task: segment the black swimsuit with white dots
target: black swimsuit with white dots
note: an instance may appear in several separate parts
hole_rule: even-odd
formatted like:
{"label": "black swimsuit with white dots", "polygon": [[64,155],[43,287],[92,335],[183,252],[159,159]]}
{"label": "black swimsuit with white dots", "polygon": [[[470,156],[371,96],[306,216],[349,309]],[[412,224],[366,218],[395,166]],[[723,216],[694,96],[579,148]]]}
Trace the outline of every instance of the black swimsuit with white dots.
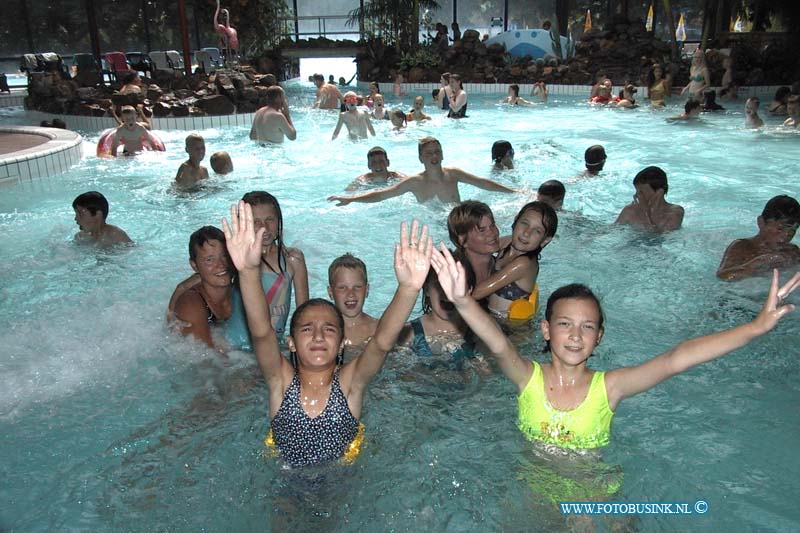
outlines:
{"label": "black swimsuit with white dots", "polygon": [[350,411],[339,383],[339,369],[333,375],[328,402],[323,412],[314,418],[310,418],[303,409],[300,400],[300,381],[296,373],[282,400],[281,405],[271,423],[273,438],[281,455],[290,465],[295,467],[335,460],[341,458],[349,445],[357,435],[359,423]]}

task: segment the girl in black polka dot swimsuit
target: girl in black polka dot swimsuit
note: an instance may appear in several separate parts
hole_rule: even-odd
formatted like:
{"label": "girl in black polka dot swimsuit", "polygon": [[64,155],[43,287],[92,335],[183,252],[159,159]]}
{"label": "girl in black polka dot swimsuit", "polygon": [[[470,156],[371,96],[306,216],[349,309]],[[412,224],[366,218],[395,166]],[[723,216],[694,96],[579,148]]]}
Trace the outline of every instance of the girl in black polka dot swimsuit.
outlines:
{"label": "girl in black polka dot swimsuit", "polygon": [[239,273],[240,285],[254,350],[269,390],[269,409],[273,438],[283,458],[292,466],[304,466],[340,458],[356,436],[366,387],[381,368],[387,353],[394,345],[415,303],[430,266],[430,259],[433,245],[426,225],[420,232],[418,221],[413,221],[410,232],[406,223],[401,224],[400,244],[395,247],[394,265],[398,286],[393,298],[380,320],[376,331],[359,356],[342,365],[341,356],[344,346],[344,318],[331,302],[314,298],[298,307],[291,319],[287,341],[291,354],[291,362],[281,355],[276,334],[271,325],[260,277],[261,246],[263,229],[255,234],[251,206],[240,201],[238,206],[231,206],[231,225],[223,220],[227,247],[232,261]]}

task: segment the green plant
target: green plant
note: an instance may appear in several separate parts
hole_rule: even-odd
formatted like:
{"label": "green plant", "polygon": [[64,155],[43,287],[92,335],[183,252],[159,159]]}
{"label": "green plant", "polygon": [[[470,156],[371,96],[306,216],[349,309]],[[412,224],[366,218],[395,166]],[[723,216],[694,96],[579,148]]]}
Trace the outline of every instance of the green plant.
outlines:
{"label": "green plant", "polygon": [[399,70],[406,72],[412,68],[417,67],[425,69],[436,69],[440,67],[442,63],[440,56],[430,48],[426,47],[422,47],[408,52],[401,52],[401,58],[399,64]]}

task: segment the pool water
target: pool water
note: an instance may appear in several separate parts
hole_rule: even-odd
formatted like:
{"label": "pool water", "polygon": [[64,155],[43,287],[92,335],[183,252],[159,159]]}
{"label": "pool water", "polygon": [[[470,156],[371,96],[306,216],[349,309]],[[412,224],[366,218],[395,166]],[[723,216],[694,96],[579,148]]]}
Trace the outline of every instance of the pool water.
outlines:
{"label": "pool water", "polygon": [[[337,119],[334,113],[308,109],[314,92],[303,84],[289,89],[298,141],[261,149],[247,140],[248,128],[204,129],[208,155],[223,148],[231,153],[236,171],[191,192],[176,192],[170,185],[182,160],[184,132],[162,132],[168,151],[112,161],[90,156],[100,132],[85,132],[87,157],[69,173],[3,189],[0,199],[1,303],[5,325],[0,332],[0,530],[301,530],[469,531],[570,530],[587,524],[563,518],[547,493],[558,494],[565,480],[625,475],[621,490],[610,499],[631,502],[709,502],[706,515],[595,519],[598,529],[627,527],[645,530],[795,530],[800,525],[798,467],[794,438],[800,433],[799,313],[791,314],[771,334],[729,356],[693,370],[621,404],[601,463],[543,455],[515,428],[516,394],[496,368],[479,363],[462,368],[443,359],[423,360],[406,351],[391,354],[365,401],[366,442],[356,464],[291,471],[265,452],[266,390],[251,353],[234,352],[226,362],[199,345],[174,336],[164,325],[165,306],[175,285],[190,273],[187,252],[189,234],[202,225],[214,224],[245,191],[266,189],[280,198],[286,242],[305,251],[312,297],[326,297],[327,266],[337,255],[350,251],[366,261],[372,287],[365,311],[378,317],[396,287],[390,259],[400,222],[414,216],[430,224],[435,238],[446,240],[447,204],[418,205],[410,194],[380,203],[337,207],[325,200],[366,170],[366,151],[377,143],[388,150],[392,170],[419,172],[416,140],[430,134],[442,140],[445,163],[523,190],[512,196],[462,186],[460,196],[488,202],[503,233],[542,180],[561,179],[568,188],[557,236],[543,252],[539,282],[543,301],[554,288],[570,282],[586,282],[601,296],[606,314],[606,336],[589,365],[600,370],[638,363],[685,339],[740,323],[756,315],[769,284],[763,277],[728,285],[713,276],[727,243],[756,232],[755,220],[767,199],[778,194],[797,196],[800,132],[783,130],[770,116],[763,131],[744,131],[742,109],[705,117],[697,125],[666,125],[663,118],[680,112],[677,100],[668,110],[594,109],[575,97],[555,97],[545,106],[515,109],[494,104],[502,95],[471,97],[468,120],[438,118],[392,133],[387,120],[376,125],[377,138],[366,141],[329,140]],[[634,173],[649,164],[664,167],[670,179],[668,200],[686,207],[683,229],[656,237],[611,224],[633,194]],[[124,228],[137,244],[133,247],[103,252],[74,245],[73,197],[88,190],[100,190],[111,202],[110,222]],[[609,161],[600,177],[573,180],[583,167],[583,150],[596,142],[605,145]],[[498,139],[510,140],[516,152],[515,170],[491,172],[490,147]],[[539,332],[523,341],[524,352],[543,362]],[[4,114],[3,124],[25,120],[18,111]]]}

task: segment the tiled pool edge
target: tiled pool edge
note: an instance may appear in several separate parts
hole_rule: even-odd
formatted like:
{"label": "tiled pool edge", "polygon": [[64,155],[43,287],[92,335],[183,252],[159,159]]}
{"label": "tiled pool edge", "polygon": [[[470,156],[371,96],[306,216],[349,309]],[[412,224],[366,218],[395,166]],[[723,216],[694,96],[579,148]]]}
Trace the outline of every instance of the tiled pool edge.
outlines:
{"label": "tiled pool edge", "polygon": [[29,126],[0,126],[0,133],[29,134],[43,136],[49,139],[45,144],[7,154],[0,155],[0,186],[12,185],[25,181],[51,176],[65,172],[81,160],[83,153],[82,146],[83,138],[73,131]]}

